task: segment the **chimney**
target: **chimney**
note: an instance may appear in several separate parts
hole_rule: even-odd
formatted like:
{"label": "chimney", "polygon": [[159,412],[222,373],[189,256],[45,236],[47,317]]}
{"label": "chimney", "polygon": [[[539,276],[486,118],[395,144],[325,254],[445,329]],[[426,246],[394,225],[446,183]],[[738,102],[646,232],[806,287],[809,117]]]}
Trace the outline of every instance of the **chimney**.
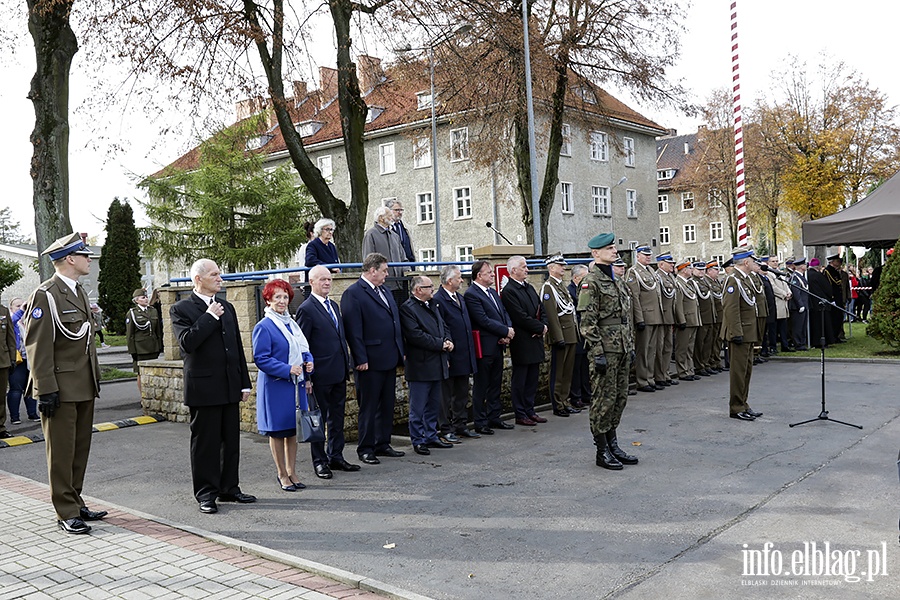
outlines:
{"label": "chimney", "polygon": [[381,59],[365,55],[359,55],[357,59],[357,72],[360,84],[361,93],[365,95],[372,91],[375,87],[385,79],[384,72],[381,65]]}
{"label": "chimney", "polygon": [[684,145],[684,154],[686,155],[690,154],[690,144],[687,142],[685,142]]}
{"label": "chimney", "polygon": [[326,67],[319,67],[320,80],[319,89],[321,96],[321,106],[323,107],[331,102],[337,95],[338,84],[337,80],[338,70]]}
{"label": "chimney", "polygon": [[307,83],[304,81],[293,81],[293,101],[295,107],[300,105],[306,98],[308,94]]}
{"label": "chimney", "polygon": [[265,100],[260,96],[243,100],[236,103],[235,107],[236,115],[236,120],[240,121],[258,113],[262,111],[265,106]]}
{"label": "chimney", "polygon": [[667,136],[672,137],[676,137],[677,135],[677,129],[673,128],[669,128],[671,129],[668,129]]}

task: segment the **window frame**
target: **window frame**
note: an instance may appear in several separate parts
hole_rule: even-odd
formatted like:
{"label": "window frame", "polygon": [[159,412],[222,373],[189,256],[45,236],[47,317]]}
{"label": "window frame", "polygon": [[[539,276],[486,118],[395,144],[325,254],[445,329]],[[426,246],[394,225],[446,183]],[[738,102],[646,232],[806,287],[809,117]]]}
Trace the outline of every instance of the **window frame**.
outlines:
{"label": "window frame", "polygon": [[637,219],[638,217],[637,200],[638,202],[637,194],[637,190],[633,189],[626,189],[626,218]]}
{"label": "window frame", "polygon": [[562,145],[561,143],[560,154],[561,156],[570,157],[572,156],[572,137],[571,126],[564,122],[561,127]]}
{"label": "window frame", "polygon": [[[396,173],[396,149],[394,141],[382,144],[379,144],[379,169],[380,175],[384,175]],[[386,159],[389,155],[385,152],[390,147],[390,159],[391,163],[389,171]]]}
{"label": "window frame", "polygon": [[634,138],[628,137],[623,137],[624,161],[625,167],[634,168],[636,163],[636,151]]}
{"label": "window frame", "polygon": [[658,194],[658,210],[659,214],[669,214],[669,194]]}
{"label": "window frame", "polygon": [[574,188],[572,182],[560,181],[559,185],[560,201],[560,206],[562,214],[574,214],[573,192]]}
{"label": "window frame", "polygon": [[[434,223],[435,209],[433,198],[433,191],[425,191],[427,192],[416,193],[415,200],[417,225]],[[423,210],[423,207],[430,208],[430,219],[424,218],[422,214]],[[427,203],[422,204],[425,196],[428,197]]]}
{"label": "window frame", "polygon": [[[329,184],[334,182],[333,169],[333,158],[331,154],[318,156],[316,160],[316,165],[325,181]],[[327,162],[328,167],[327,174],[323,168],[323,162]]]}
{"label": "window frame", "polygon": [[[463,127],[450,130],[450,162],[461,162],[469,160],[469,146],[468,127]],[[462,137],[457,137],[462,132]]]}
{"label": "window frame", "polygon": [[[710,241],[724,241],[724,225],[722,221],[717,221],[715,222],[710,222],[709,229]],[[717,226],[719,236],[715,238],[714,232],[715,227]]]}
{"label": "window frame", "polygon": [[667,245],[671,245],[671,234],[669,226],[660,226],[658,235],[659,241],[659,246]]}
{"label": "window frame", "polygon": [[590,131],[590,159],[599,162],[609,162],[609,138],[607,133],[599,131]]}
{"label": "window frame", "polygon": [[[431,152],[432,141],[430,136],[420,136],[412,139],[412,149],[413,169],[422,169],[432,167],[432,150]],[[421,163],[423,158],[427,158],[427,164]]]}
{"label": "window frame", "polygon": [[[683,225],[683,243],[687,244],[690,243],[697,243],[696,224],[691,223]],[[688,240],[688,232],[690,231],[692,239]]]}
{"label": "window frame", "polygon": [[[461,220],[472,219],[474,211],[473,208],[471,186],[461,186],[452,188],[453,196],[454,220]],[[468,210],[468,214],[460,214],[460,201],[464,198],[457,193],[462,190],[467,190],[468,192],[467,196],[468,204],[467,206],[462,206],[462,212],[464,213]]]}
{"label": "window frame", "polygon": [[[591,185],[592,213],[595,216],[611,216],[612,213],[611,208],[610,188],[607,186]],[[602,208],[605,202],[605,212]],[[605,190],[605,194],[598,193]]]}
{"label": "window frame", "polygon": [[[694,192],[690,191],[681,192],[681,211],[683,212],[694,211],[696,204]],[[690,208],[685,208],[685,201],[690,199]]]}

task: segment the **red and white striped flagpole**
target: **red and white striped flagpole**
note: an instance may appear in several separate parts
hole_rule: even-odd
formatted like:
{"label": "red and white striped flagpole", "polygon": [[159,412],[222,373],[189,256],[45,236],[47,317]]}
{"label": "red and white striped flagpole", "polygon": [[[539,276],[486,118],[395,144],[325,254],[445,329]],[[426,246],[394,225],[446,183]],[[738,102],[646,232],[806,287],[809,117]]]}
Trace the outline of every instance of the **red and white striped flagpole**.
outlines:
{"label": "red and white striped flagpole", "polygon": [[736,0],[731,2],[731,22],[733,93],[733,106],[735,153],[737,220],[738,227],[737,236],[737,243],[739,247],[747,246],[749,242],[747,223],[744,169],[742,112],[741,102],[739,65]]}

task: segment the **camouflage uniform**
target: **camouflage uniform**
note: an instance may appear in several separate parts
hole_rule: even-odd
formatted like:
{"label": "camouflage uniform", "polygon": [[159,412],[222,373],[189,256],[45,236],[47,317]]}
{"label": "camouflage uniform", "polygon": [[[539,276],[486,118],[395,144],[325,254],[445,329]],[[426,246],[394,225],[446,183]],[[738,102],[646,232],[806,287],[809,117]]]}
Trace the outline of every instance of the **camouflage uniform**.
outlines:
{"label": "camouflage uniform", "polygon": [[[581,315],[581,328],[590,367],[593,393],[590,411],[590,422],[592,434],[595,438],[617,428],[627,401],[629,365],[634,348],[633,325],[630,318],[632,310],[630,296],[624,281],[620,279],[614,280],[595,264],[582,282],[579,298],[578,311]],[[594,365],[594,358],[605,354],[607,361],[607,373],[601,376]]]}

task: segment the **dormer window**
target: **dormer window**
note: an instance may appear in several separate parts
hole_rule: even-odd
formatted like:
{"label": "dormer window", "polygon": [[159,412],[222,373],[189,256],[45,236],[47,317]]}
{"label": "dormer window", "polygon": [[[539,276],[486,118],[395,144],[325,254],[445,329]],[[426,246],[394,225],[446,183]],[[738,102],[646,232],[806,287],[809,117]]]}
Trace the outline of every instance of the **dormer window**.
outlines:
{"label": "dormer window", "polygon": [[432,95],[430,91],[424,91],[416,93],[417,103],[417,110],[422,110],[431,109],[433,101]]}
{"label": "dormer window", "polygon": [[674,178],[676,171],[675,169],[662,169],[657,171],[657,180],[659,181],[666,180]]}
{"label": "dormer window", "polygon": [[366,119],[366,123],[371,123],[381,115],[385,111],[384,107],[374,106],[369,106]]}
{"label": "dormer window", "polygon": [[597,104],[598,102],[594,90],[589,87],[584,86],[580,86],[575,89],[576,94],[586,103],[591,104]]}
{"label": "dormer window", "polygon": [[248,151],[256,150],[261,148],[267,144],[274,136],[268,133],[257,136],[248,139],[245,146]]}
{"label": "dormer window", "polygon": [[322,127],[324,123],[317,121],[307,121],[295,124],[295,128],[301,137],[308,137],[313,135],[319,131]]}

